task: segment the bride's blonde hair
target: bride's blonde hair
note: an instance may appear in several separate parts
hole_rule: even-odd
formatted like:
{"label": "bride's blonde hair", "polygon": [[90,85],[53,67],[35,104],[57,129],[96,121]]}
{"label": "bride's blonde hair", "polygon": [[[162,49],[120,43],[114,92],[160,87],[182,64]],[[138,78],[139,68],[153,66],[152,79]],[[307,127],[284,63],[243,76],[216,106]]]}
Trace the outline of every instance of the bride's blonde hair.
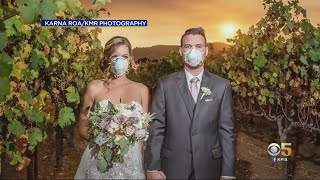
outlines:
{"label": "bride's blonde hair", "polygon": [[108,86],[111,80],[115,78],[112,71],[111,72],[110,60],[111,56],[115,51],[119,47],[124,45],[128,47],[130,56],[129,63],[129,68],[131,68],[135,69],[136,65],[134,62],[133,58],[132,47],[130,42],[127,38],[120,36],[114,36],[116,37],[112,37],[108,42],[106,42],[103,54],[103,57],[100,63],[100,68],[103,72],[104,76],[104,81],[105,81],[104,85]]}

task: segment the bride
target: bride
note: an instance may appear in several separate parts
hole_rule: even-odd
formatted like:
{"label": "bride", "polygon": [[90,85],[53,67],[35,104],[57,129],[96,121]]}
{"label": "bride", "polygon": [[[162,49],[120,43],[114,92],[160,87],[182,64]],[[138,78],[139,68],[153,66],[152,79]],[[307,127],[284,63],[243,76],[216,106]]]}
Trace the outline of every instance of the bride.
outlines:
{"label": "bride", "polygon": [[[110,39],[105,45],[104,54],[100,67],[105,73],[108,80],[93,80],[88,84],[82,100],[82,106],[80,111],[79,130],[80,136],[89,142],[88,127],[89,129],[88,113],[93,107],[95,102],[102,102],[109,101],[115,104],[120,103],[129,103],[133,101],[137,102],[141,104],[145,112],[148,112],[149,91],[145,85],[131,81],[126,77],[126,73],[129,67],[129,65],[133,63],[132,48],[130,43],[126,37],[117,36]],[[124,157],[124,163],[115,163],[109,171],[105,173],[101,173],[96,166],[96,159],[91,158],[89,146],[87,146],[83,154],[74,179],[145,179],[143,167],[143,159],[142,143],[135,143]]]}

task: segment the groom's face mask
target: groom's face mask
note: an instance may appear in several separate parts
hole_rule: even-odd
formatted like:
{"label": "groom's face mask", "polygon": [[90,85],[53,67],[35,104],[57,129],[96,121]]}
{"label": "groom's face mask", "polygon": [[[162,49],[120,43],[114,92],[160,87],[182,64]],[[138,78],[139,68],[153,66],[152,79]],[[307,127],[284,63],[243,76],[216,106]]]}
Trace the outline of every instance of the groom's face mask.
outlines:
{"label": "groom's face mask", "polygon": [[192,67],[196,67],[203,64],[204,57],[205,51],[205,49],[198,48],[195,46],[194,46],[187,48],[183,48],[183,58],[185,62],[186,63],[190,66]]}
{"label": "groom's face mask", "polygon": [[125,74],[128,69],[129,65],[129,61],[127,57],[120,56],[116,56],[111,59],[111,66],[112,70],[115,74],[118,78],[119,77]]}

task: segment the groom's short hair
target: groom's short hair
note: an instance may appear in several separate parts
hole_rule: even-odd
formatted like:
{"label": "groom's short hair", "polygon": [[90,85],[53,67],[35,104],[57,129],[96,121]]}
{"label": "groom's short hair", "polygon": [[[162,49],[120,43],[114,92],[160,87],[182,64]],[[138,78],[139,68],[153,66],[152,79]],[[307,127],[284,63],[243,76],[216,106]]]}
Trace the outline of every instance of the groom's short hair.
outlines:
{"label": "groom's short hair", "polygon": [[191,28],[186,30],[184,34],[183,34],[181,38],[181,42],[180,46],[182,46],[183,38],[187,35],[191,35],[189,34],[194,35],[200,35],[204,37],[205,41],[205,46],[207,42],[207,40],[205,34],[205,32],[203,28],[201,27],[197,27],[199,28]]}

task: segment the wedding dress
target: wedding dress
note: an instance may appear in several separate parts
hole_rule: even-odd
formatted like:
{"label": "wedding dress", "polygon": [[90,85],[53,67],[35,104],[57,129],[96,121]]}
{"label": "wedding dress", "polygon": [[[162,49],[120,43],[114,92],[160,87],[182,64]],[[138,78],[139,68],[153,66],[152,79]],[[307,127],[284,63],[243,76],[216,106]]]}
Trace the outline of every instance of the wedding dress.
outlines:
{"label": "wedding dress", "polygon": [[[76,173],[74,179],[145,179],[145,176],[143,166],[143,160],[141,144],[137,142],[130,147],[128,153],[124,155],[124,163],[114,163],[112,168],[108,171],[104,173],[100,172],[97,167],[97,160],[91,157],[89,146],[87,146],[83,154],[79,165]],[[100,103],[100,107],[101,106],[107,105],[107,103]]]}

